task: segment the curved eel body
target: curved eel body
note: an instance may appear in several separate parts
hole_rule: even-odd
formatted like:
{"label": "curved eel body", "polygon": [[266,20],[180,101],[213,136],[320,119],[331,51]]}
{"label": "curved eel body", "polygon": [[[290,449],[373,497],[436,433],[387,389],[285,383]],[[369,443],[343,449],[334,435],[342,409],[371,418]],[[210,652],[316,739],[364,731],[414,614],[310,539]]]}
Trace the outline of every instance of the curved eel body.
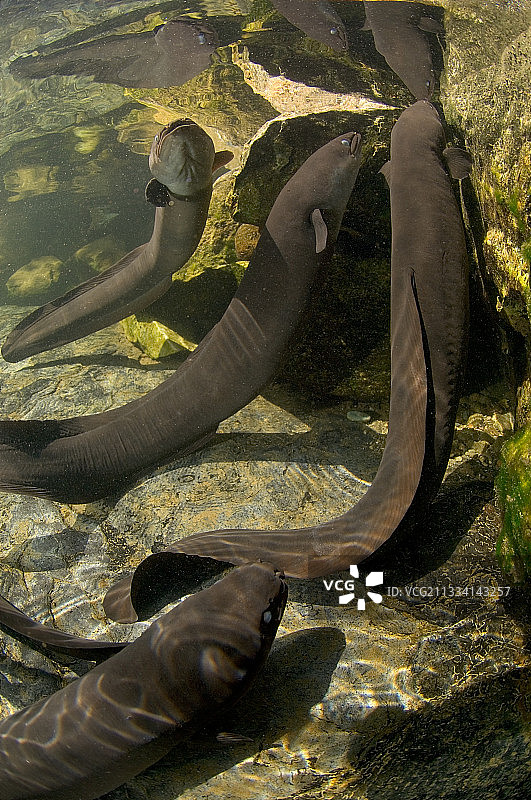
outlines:
{"label": "curved eel body", "polygon": [[172,274],[185,264],[197,247],[205,226],[212,189],[212,172],[231,159],[232,155],[226,151],[216,154],[211,138],[193,120],[183,119],[167,125],[155,138],[150,153],[150,167],[155,179],[148,184],[146,196],[158,205],[152,235],[148,242],[135,249],[106,271],[34,311],[21,321],[9,335],[1,349],[5,360],[14,362],[81,338],[141,310],[164,294],[171,287]]}
{"label": "curved eel body", "polygon": [[285,581],[268,565],[255,563],[234,571],[213,586],[187,599],[155,622],[138,639],[79,679],[54,694],[0,722],[0,800],[92,800],[125,782],[158,760],[174,746],[236,701],[251,684],[266,659],[282,616],[287,594]]}
{"label": "curved eel body", "polygon": [[341,52],[348,49],[347,32],[341,19],[328,0],[272,0],[273,6],[290,22],[309,37],[330,47],[336,51]]}
{"label": "curved eel body", "polygon": [[[461,216],[446,169],[444,131],[436,110],[428,101],[419,101],[403,112],[393,129],[388,177],[391,193],[392,243],[391,278],[391,365],[392,369],[389,431],[382,459],[374,481],[360,501],[344,515],[322,524],[294,530],[220,530],[192,535],[143,560],[132,577],[120,581],[107,594],[104,605],[108,616],[125,621],[137,619],[160,577],[171,581],[184,554],[237,564],[258,558],[266,559],[292,577],[309,578],[323,576],[359,563],[388,539],[411,508],[428,503],[441,483],[449,455],[466,354],[468,314],[468,277],[466,247]],[[186,570],[193,568],[188,557]]]}
{"label": "curved eel body", "polygon": [[184,18],[170,21],[152,31],[136,34],[112,35],[40,55],[22,56],[11,63],[9,67],[11,73],[18,77],[46,77],[52,74],[93,76],[96,80],[133,88],[158,88],[182,85],[211,65],[213,52],[219,45],[217,33],[196,19]]}
{"label": "curved eel body", "polygon": [[443,33],[443,28],[438,22],[424,13],[423,8],[412,2],[389,2],[389,0],[364,0],[366,19],[364,29],[372,31],[376,49],[385,59],[389,66],[417,99],[427,99],[431,97],[435,88],[436,78],[430,44],[425,33]]}
{"label": "curved eel body", "polygon": [[59,421],[0,421],[0,490],[28,493],[74,503],[87,502],[113,493],[126,483],[198,445],[214,432],[219,423],[251,401],[274,373],[305,306],[314,277],[337,236],[342,217],[356,179],[361,157],[361,136],[351,133],[335,138],[310,156],[285,186],[274,203],[256,249],[238,289],[225,314],[175,374],[145,396],[114,411],[89,417]]}

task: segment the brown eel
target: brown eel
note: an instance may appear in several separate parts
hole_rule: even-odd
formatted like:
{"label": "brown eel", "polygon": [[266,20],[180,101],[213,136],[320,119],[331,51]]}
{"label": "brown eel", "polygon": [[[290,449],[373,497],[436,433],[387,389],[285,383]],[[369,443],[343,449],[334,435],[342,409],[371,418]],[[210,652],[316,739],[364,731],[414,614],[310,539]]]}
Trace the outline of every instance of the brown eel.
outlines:
{"label": "brown eel", "polygon": [[219,45],[217,34],[212,28],[199,20],[184,17],[172,20],[152,31],[129,34],[115,34],[67,47],[59,48],[50,53],[25,55],[18,58],[9,65],[10,72],[17,77],[46,77],[53,74],[93,76],[96,80],[134,88],[154,88],[180,86],[211,66],[213,53]]}
{"label": "brown eel", "polygon": [[173,376],[138,400],[110,412],[64,420],[0,421],[0,490],[32,494],[75,503],[87,502],[112,494],[123,485],[199,445],[214,432],[218,424],[253,399],[275,371],[304,308],[316,273],[330,253],[358,173],[361,156],[361,136],[352,132],[333,139],[310,156],[281,191],[272,208],[253,256],[235,295],[222,318]]}
{"label": "brown eel", "polygon": [[439,22],[427,14],[428,7],[412,2],[400,2],[385,0],[364,0],[366,19],[364,30],[371,30],[377,51],[384,57],[389,66],[417,99],[427,99],[432,97],[435,87],[436,79],[431,48],[426,33],[443,33],[444,29]]}
{"label": "brown eel", "polygon": [[267,657],[283,613],[287,595],[286,583],[272,567],[266,564],[250,564],[232,572],[214,585],[188,598],[156,621],[137,639],[120,652],[56,693],[4,719],[0,724],[0,800],[93,800],[127,781],[161,758],[174,746],[235,702],[249,687]]}
{"label": "brown eel", "polygon": [[334,8],[327,0],[271,0],[274,7],[290,22],[309,37],[339,52],[348,50],[347,33],[344,24]]}
{"label": "brown eel", "polygon": [[257,559],[267,560],[291,576],[302,578],[321,577],[359,563],[388,539],[411,508],[428,503],[440,486],[449,455],[466,356],[468,324],[468,276],[466,247],[461,215],[447,170],[447,160],[463,168],[463,151],[446,148],[443,127],[435,107],[427,101],[419,101],[404,111],[392,130],[391,160],[386,169],[391,195],[392,243],[391,272],[391,388],[389,431],[381,462],[372,485],[358,503],[342,516],[318,525],[292,530],[219,530],[192,535],[145,559],[131,577],[119,581],[107,594],[104,605],[108,616],[123,621],[136,620],[160,580],[175,581],[186,553],[188,573],[192,568],[190,555],[236,564]]}
{"label": "brown eel", "polygon": [[37,622],[8,601],[4,596],[0,595],[0,628],[19,641],[46,655],[52,653],[58,653],[81,659],[100,662],[115,654],[127,646],[127,642],[98,641],[75,636]]}
{"label": "brown eel", "polygon": [[2,348],[2,355],[6,361],[14,362],[81,338],[141,310],[164,294],[171,286],[172,274],[182,267],[194,252],[201,238],[206,221],[212,190],[212,173],[233,158],[229,151],[215,152],[212,140],[201,127],[189,119],[179,119],[166,126],[154,139],[149,159],[150,168],[154,177],[146,187],[146,198],[157,206],[152,236],[148,242],[136,248],[107,270],[32,312],[20,322],[8,336]]}

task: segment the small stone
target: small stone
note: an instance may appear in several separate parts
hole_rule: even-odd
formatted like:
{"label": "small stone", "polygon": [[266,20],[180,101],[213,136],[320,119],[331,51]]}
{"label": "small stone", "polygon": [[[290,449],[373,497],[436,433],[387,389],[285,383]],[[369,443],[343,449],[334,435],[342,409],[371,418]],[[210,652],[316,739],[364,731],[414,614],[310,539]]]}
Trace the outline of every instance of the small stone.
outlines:
{"label": "small stone", "polygon": [[59,259],[53,256],[43,256],[39,258],[34,259],[20,268],[10,276],[6,283],[7,290],[12,295],[16,297],[26,297],[38,294],[47,290],[55,283],[59,280],[63,266],[63,262]]}
{"label": "small stone", "polygon": [[106,236],[97,239],[91,242],[77,250],[74,255],[77,260],[89,266],[92,271],[99,273],[104,271],[116,263],[127,252],[122,242],[116,240],[110,236]]}
{"label": "small stone", "polygon": [[242,260],[249,260],[251,257],[255,249],[260,236],[260,230],[258,226],[247,223],[240,225],[235,234],[235,247],[238,258]]}
{"label": "small stone", "polygon": [[352,410],[346,413],[347,419],[354,422],[365,423],[369,422],[371,418],[370,415],[364,412],[356,410]]}
{"label": "small stone", "polygon": [[134,314],[121,321],[122,327],[127,338],[137,346],[152,359],[158,359],[183,351],[191,351],[195,349],[196,343],[191,342],[161,323],[156,321],[144,322],[137,319]]}

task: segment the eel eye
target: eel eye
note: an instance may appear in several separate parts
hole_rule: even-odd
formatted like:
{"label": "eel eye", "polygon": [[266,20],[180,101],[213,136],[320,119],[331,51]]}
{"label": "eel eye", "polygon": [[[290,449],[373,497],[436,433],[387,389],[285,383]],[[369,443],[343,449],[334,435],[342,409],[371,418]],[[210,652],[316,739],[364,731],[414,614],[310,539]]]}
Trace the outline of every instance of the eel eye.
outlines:
{"label": "eel eye", "polygon": [[206,38],[205,34],[201,32],[201,33],[198,34],[198,40],[200,44],[205,44],[206,42]]}
{"label": "eel eye", "polygon": [[335,27],[334,27],[330,29],[330,34],[334,36],[338,34],[338,29]]}
{"label": "eel eye", "polygon": [[350,146],[350,141],[346,139],[342,139],[344,140],[341,140],[341,144],[348,146]]}
{"label": "eel eye", "polygon": [[272,619],[272,615],[271,611],[267,610],[263,615],[263,621],[265,624],[269,624],[270,623]]}

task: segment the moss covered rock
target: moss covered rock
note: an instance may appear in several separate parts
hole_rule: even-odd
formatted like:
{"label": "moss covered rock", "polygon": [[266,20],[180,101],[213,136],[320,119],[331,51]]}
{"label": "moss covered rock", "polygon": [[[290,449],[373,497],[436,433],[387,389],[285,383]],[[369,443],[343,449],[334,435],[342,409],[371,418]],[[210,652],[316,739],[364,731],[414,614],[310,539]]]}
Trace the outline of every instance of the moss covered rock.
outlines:
{"label": "moss covered rock", "polygon": [[29,297],[35,295],[45,292],[53,286],[60,278],[63,266],[63,262],[59,259],[53,256],[43,256],[39,258],[34,259],[20,268],[10,276],[6,283],[7,290],[11,296],[19,298]]}
{"label": "moss covered rock", "polygon": [[143,321],[132,315],[121,321],[121,324],[127,339],[137,345],[144,352],[153,359],[157,359],[183,351],[191,351],[196,348],[196,343],[187,340],[176,332],[159,322],[151,320]]}
{"label": "moss covered rock", "polygon": [[531,426],[527,426],[510,439],[502,449],[500,470],[497,477],[496,484],[499,501],[502,511],[502,528],[497,544],[497,552],[501,567],[517,581],[531,578]]}
{"label": "moss covered rock", "polygon": [[125,246],[122,242],[116,241],[112,236],[105,236],[91,242],[76,251],[74,256],[77,261],[89,267],[91,271],[100,273],[106,270],[118,261],[126,252]]}
{"label": "moss covered rock", "polygon": [[[448,0],[445,21],[447,43],[445,78],[443,84],[442,99],[446,118],[471,152],[474,162],[472,181],[480,213],[470,217],[480,267],[484,267],[486,280],[491,282],[493,298],[503,324],[508,325],[525,338],[528,363],[531,350],[531,330],[530,321],[531,301],[529,275],[531,260],[531,116],[529,109],[529,93],[531,53],[531,14],[522,8],[517,14],[511,4],[487,3],[473,0],[462,6]],[[525,394],[520,398],[518,417],[520,423],[530,419],[530,407]]]}
{"label": "moss covered rock", "polygon": [[240,69],[231,62],[231,48],[223,48],[218,51],[221,60],[182,86],[169,89],[130,89],[125,92],[140,103],[162,110],[173,112],[173,116],[190,116],[200,125],[215,128],[223,133],[226,140],[232,143],[243,145],[267,119],[275,116],[276,112],[266,100],[255,93],[245,81]]}

